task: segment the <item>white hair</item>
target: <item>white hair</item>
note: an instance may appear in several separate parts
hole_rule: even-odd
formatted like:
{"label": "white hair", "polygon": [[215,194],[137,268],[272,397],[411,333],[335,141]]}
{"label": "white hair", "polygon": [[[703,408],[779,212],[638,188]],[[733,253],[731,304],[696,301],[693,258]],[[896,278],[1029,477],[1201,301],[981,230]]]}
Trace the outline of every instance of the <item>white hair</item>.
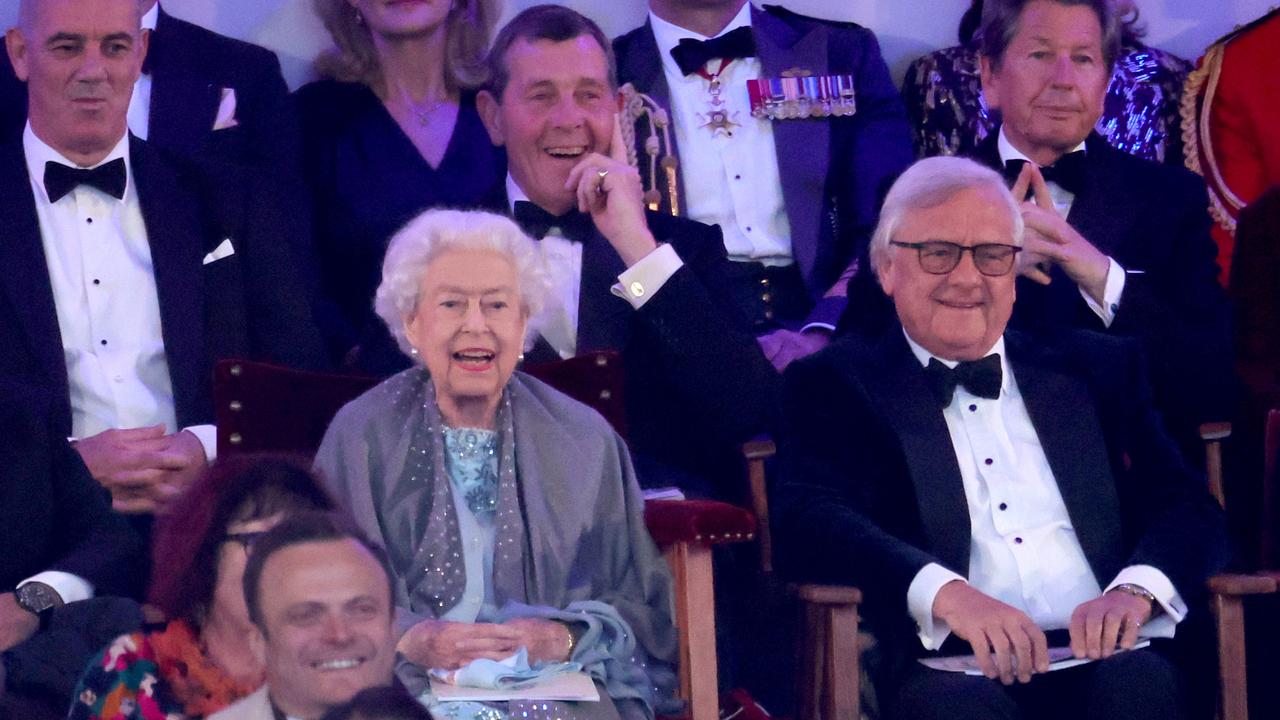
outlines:
{"label": "white hair", "polygon": [[424,212],[410,221],[392,237],[383,262],[382,280],[375,294],[374,310],[387,326],[402,351],[409,355],[411,348],[403,326],[417,311],[421,285],[428,265],[443,253],[453,250],[486,250],[501,253],[510,259],[515,268],[522,312],[527,319],[541,312],[549,289],[549,280],[542,256],[534,240],[525,235],[511,219],[488,212],[435,209]]}
{"label": "white hair", "polygon": [[878,224],[871,239],[869,251],[872,269],[876,270],[888,260],[893,236],[909,213],[936,207],[947,202],[964,190],[986,188],[994,191],[1008,211],[1013,228],[1012,244],[1021,246],[1023,242],[1024,224],[1019,206],[999,173],[974,161],[957,157],[940,156],[920,160],[908,168],[893,184],[881,208]]}

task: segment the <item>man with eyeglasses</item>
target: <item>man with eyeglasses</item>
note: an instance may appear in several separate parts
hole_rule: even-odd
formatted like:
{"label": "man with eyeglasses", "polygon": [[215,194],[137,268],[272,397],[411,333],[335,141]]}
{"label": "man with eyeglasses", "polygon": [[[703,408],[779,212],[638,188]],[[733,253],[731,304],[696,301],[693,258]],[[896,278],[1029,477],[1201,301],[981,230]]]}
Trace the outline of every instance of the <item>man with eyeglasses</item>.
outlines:
{"label": "man with eyeglasses", "polygon": [[[1186,643],[1198,641],[1195,624],[1206,619],[1205,579],[1226,560],[1227,546],[1220,511],[1165,432],[1151,401],[1143,366],[1131,341],[1078,330],[1049,343],[1006,329],[1015,300],[1016,261],[1023,249],[1023,216],[999,174],[967,159],[942,157],[923,160],[904,173],[887,196],[870,248],[872,265],[898,320],[874,341],[852,335],[793,365],[786,375],[788,433],[782,438],[774,526],[780,561],[801,579],[859,585],[866,595],[862,613],[880,641],[882,662],[871,668],[885,717],[920,719],[1064,717],[1187,718]],[[926,667],[917,659],[970,655],[974,675]],[[1083,660],[1074,668],[1050,671],[1052,660]],[[841,548],[840,554],[814,553],[813,548]]]}

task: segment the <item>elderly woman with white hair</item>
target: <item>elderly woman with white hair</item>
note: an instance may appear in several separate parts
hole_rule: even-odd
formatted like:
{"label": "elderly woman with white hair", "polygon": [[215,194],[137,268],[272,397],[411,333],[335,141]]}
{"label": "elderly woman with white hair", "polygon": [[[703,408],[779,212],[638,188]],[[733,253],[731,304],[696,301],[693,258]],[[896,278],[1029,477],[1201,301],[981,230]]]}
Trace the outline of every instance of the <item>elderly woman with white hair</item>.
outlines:
{"label": "elderly woman with white hair", "polygon": [[569,661],[580,664],[601,686],[601,703],[511,703],[512,707],[451,707],[436,714],[491,719],[508,712],[516,717],[650,718],[669,692],[675,647],[670,576],[643,523],[643,505],[625,443],[597,413],[516,369],[530,317],[539,311],[547,285],[538,249],[510,219],[486,213],[437,210],[421,214],[394,237],[386,255],[375,308],[416,366],[393,376],[341,409],[327,432],[315,462],[339,502],[349,508],[365,531],[386,545],[395,573],[402,664],[398,674],[414,694],[426,692],[425,669],[455,669],[478,658],[503,659],[524,648],[532,665]]}

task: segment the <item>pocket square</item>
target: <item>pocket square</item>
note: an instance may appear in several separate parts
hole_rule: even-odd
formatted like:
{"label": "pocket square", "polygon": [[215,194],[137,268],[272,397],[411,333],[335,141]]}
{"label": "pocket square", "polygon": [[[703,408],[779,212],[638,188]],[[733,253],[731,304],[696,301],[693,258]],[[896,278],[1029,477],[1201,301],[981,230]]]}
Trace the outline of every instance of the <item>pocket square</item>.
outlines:
{"label": "pocket square", "polygon": [[213,127],[214,131],[233,128],[239,124],[236,118],[236,98],[234,88],[225,87],[221,89],[221,96],[219,105]]}
{"label": "pocket square", "polygon": [[230,238],[226,238],[212,251],[203,258],[203,265],[207,265],[235,254]]}

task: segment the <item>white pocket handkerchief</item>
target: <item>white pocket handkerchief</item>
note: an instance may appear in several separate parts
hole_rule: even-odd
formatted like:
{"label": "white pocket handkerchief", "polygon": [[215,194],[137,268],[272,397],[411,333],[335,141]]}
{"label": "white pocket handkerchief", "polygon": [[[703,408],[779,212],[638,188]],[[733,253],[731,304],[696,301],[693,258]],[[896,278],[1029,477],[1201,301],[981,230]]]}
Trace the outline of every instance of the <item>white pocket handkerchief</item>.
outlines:
{"label": "white pocket handkerchief", "polygon": [[214,131],[232,128],[238,126],[238,121],[236,118],[236,98],[234,88],[223,87],[221,91],[220,103],[218,108],[213,127]]}
{"label": "white pocket handkerchief", "polygon": [[211,252],[206,255],[203,259],[203,265],[207,265],[235,254],[230,238],[226,238]]}

